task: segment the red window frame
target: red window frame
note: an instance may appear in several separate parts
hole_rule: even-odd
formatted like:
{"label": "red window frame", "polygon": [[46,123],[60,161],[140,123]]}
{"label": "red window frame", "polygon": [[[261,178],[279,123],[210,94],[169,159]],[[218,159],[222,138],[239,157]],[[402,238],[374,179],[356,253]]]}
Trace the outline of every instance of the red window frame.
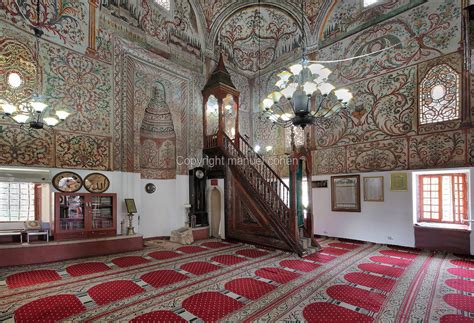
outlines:
{"label": "red window frame", "polygon": [[[418,200],[419,208],[418,217],[419,221],[424,222],[450,223],[457,224],[464,224],[468,220],[467,191],[467,178],[466,173],[452,173],[448,174],[435,174],[419,175],[418,180]],[[443,177],[451,177],[452,193],[453,221],[449,221],[443,220],[443,199],[442,192],[443,194],[442,181]],[[430,217],[426,217],[426,213],[430,213]],[[425,200],[430,200],[430,202],[426,204]]]}

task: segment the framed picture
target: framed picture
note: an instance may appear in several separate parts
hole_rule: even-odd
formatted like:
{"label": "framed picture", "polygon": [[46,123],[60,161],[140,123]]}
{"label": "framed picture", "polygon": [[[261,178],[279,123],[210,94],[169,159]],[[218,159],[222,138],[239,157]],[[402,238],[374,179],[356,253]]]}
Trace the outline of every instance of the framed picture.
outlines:
{"label": "framed picture", "polygon": [[332,211],[357,212],[361,212],[360,197],[360,175],[349,175],[347,176],[331,176],[331,199]]}
{"label": "framed picture", "polygon": [[390,190],[393,191],[408,191],[408,174],[406,173],[391,173],[390,182]]}
{"label": "framed picture", "polygon": [[378,176],[374,177],[364,177],[363,179],[364,195],[364,201],[377,202],[383,202],[384,200],[384,177],[382,176]]}
{"label": "framed picture", "polygon": [[53,177],[52,182],[53,187],[60,192],[71,193],[77,192],[83,186],[83,181],[81,177],[77,174],[73,172],[68,171],[64,171],[57,174]]}
{"label": "framed picture", "polygon": [[110,186],[110,182],[108,178],[104,175],[100,173],[92,173],[87,175],[84,179],[84,186],[86,190],[92,193],[102,193],[106,191],[109,187]]}
{"label": "framed picture", "polygon": [[328,186],[328,181],[326,180],[318,180],[316,181],[312,181],[312,188],[327,188]]}
{"label": "framed picture", "polygon": [[127,213],[137,213],[136,205],[135,204],[134,199],[125,199],[126,209],[127,207]]}

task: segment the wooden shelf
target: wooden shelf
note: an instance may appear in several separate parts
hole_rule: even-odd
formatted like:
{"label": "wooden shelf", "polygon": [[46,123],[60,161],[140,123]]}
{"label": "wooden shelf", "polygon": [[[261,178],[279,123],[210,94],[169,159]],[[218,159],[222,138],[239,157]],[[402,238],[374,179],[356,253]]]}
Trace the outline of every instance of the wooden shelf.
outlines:
{"label": "wooden shelf", "polygon": [[112,193],[103,194],[81,193],[55,193],[55,214],[54,231],[53,235],[55,240],[61,240],[91,238],[116,235],[116,194]]}

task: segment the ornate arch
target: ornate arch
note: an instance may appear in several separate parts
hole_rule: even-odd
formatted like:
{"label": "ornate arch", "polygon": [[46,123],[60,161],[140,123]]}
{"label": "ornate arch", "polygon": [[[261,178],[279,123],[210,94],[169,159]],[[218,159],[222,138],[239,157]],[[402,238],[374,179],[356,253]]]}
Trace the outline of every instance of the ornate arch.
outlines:
{"label": "ornate arch", "polygon": [[156,81],[151,90],[151,96],[145,109],[140,129],[140,171],[143,178],[151,178],[155,179],[166,178],[175,178],[176,172],[176,136],[172,116],[168,105],[166,101],[166,93],[164,85],[160,82]]}

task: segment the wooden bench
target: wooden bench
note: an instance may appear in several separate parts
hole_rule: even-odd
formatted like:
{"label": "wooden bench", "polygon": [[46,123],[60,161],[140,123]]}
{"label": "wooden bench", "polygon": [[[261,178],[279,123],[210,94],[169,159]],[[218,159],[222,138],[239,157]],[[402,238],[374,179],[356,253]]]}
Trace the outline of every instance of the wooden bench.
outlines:
{"label": "wooden bench", "polygon": [[15,237],[13,236],[18,236],[20,237],[20,241],[21,245],[23,243],[22,236],[22,230],[0,230],[0,236],[10,236]]}
{"label": "wooden bench", "polygon": [[30,243],[30,236],[45,236],[46,238],[46,242],[49,242],[49,230],[30,231],[29,231],[27,231],[29,230],[25,231],[27,238],[27,243]]}

